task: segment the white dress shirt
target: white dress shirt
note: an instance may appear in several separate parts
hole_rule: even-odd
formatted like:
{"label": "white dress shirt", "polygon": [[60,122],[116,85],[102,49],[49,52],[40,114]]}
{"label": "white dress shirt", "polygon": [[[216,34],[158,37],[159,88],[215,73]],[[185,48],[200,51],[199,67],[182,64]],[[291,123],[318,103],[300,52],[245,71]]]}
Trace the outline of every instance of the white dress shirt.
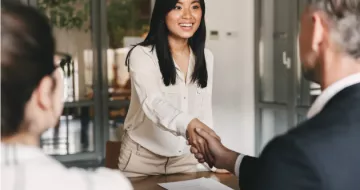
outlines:
{"label": "white dress shirt", "polygon": [[[311,107],[307,115],[308,120],[309,119],[313,117],[322,111],[326,104],[337,94],[346,88],[356,84],[360,83],[360,73],[357,73],[342,79],[334,83],[324,90],[321,94],[316,100]],[[236,176],[239,176],[239,171],[242,159],[243,159],[244,155],[239,155],[235,164],[235,172]]]}
{"label": "white dress shirt", "polygon": [[356,74],[354,74],[345,78],[334,83],[324,90],[321,94],[315,101],[311,107],[307,115],[308,120],[309,119],[320,113],[327,103],[337,94],[341,91],[350,86],[360,83],[360,73]]}
{"label": "white dress shirt", "polygon": [[117,170],[113,171],[109,169],[100,168],[93,172],[74,168],[68,169],[51,157],[43,153],[41,149],[37,147],[26,146],[22,145],[12,145],[1,143],[1,189],[4,190],[82,190],[131,190],[133,189],[128,179]]}
{"label": "white dress shirt", "polygon": [[131,101],[128,113],[125,122],[125,128],[131,139],[140,144],[140,145],[156,154],[163,156],[170,157],[178,156],[190,153],[189,148],[186,144],[186,130],[188,125],[192,119],[197,118],[211,128],[213,127],[212,106],[213,64],[214,60],[212,53],[206,49],[205,52],[205,57],[207,65],[208,77],[207,88],[199,88],[196,83],[191,82],[191,77],[195,63],[195,58],[192,52],[190,57],[187,76],[183,74],[175,62],[176,72],[176,85],[165,86],[163,80],[158,61],[155,48],[152,52],[150,47],[137,46],[132,52],[129,64],[132,87]]}

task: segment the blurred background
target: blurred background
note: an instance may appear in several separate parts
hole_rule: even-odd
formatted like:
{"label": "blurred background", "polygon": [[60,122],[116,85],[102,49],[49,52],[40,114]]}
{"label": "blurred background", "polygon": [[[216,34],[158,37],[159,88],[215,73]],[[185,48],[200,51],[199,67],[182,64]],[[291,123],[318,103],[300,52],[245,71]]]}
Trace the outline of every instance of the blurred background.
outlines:
{"label": "blurred background", "polygon": [[[266,143],[276,135],[283,133],[305,119],[307,110],[316,97],[320,94],[319,86],[304,80],[301,74],[301,64],[298,58],[298,44],[299,18],[307,0],[206,0],[207,46],[215,56],[213,107],[216,132],[221,136],[225,145],[237,151],[251,155],[257,155]],[[57,60],[62,63],[65,76],[65,107],[59,126],[46,132],[41,139],[41,147],[48,154],[69,166],[92,167],[102,165],[105,153],[105,145],[108,140],[119,141],[122,134],[123,123],[129,106],[131,85],[125,61],[126,55],[132,45],[142,41],[147,36],[154,0],[17,0],[35,7],[47,15],[53,26],[57,44]]]}

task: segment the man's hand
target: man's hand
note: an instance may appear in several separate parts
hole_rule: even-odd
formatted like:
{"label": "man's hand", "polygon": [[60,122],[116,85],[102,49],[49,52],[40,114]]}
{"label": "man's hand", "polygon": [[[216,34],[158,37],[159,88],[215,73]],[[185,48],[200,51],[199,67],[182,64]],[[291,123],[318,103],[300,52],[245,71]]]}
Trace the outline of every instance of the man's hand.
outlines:
{"label": "man's hand", "polygon": [[[214,137],[204,130],[197,128],[196,131],[200,136],[206,140],[207,144],[208,144],[209,152],[204,152],[200,150],[195,146],[191,146],[191,151],[195,156],[201,164],[202,163],[207,162],[207,157],[212,157],[214,166],[221,169],[225,169],[233,173],[234,173],[234,169],[237,158],[239,154],[223,146],[219,139]],[[205,154],[210,154],[211,155],[207,155]]]}
{"label": "man's hand", "polygon": [[195,129],[198,128],[204,131],[205,131],[214,138],[220,141],[220,137],[216,135],[216,133],[211,129],[203,123],[197,119],[195,119],[191,121],[187,128],[187,135],[189,144],[193,147],[194,147],[201,152],[204,153],[203,158],[208,164],[212,169],[213,165],[214,158],[212,157],[207,144],[205,140],[200,136],[196,133]]}

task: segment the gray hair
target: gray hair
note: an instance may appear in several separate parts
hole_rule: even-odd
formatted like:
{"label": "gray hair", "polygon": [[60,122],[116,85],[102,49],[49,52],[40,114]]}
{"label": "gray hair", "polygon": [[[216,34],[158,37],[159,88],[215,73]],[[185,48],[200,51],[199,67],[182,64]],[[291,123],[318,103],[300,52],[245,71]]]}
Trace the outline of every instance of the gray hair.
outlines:
{"label": "gray hair", "polygon": [[319,10],[325,13],[328,17],[331,29],[331,36],[335,43],[339,46],[340,50],[348,54],[356,59],[360,59],[360,0],[310,0],[311,6],[314,10]]}

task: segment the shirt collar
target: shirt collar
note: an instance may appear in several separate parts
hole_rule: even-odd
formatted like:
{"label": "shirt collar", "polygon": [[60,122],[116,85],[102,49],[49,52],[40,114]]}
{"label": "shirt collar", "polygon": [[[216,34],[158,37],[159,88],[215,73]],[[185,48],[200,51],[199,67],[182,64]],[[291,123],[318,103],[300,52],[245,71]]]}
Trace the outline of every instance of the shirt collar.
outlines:
{"label": "shirt collar", "polygon": [[342,79],[329,86],[329,87],[324,90],[311,107],[307,115],[309,119],[313,117],[322,111],[326,104],[337,94],[341,91],[348,87],[358,83],[360,83],[360,73],[357,73]]}
{"label": "shirt collar", "polygon": [[[191,48],[190,47],[190,52],[189,63],[188,68],[186,81],[189,81],[191,78],[191,76],[193,72],[195,63],[195,57],[193,52]],[[176,63],[174,59],[173,60],[174,64],[176,69],[179,76],[183,81],[184,79],[185,81],[184,76],[179,67]]]}

